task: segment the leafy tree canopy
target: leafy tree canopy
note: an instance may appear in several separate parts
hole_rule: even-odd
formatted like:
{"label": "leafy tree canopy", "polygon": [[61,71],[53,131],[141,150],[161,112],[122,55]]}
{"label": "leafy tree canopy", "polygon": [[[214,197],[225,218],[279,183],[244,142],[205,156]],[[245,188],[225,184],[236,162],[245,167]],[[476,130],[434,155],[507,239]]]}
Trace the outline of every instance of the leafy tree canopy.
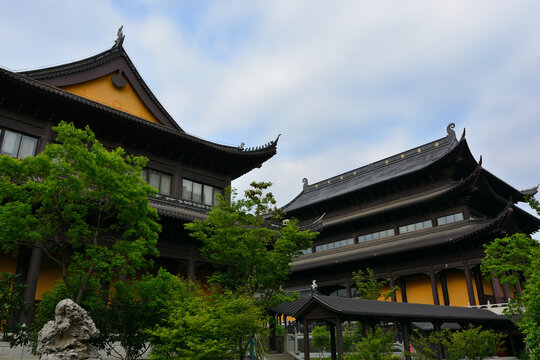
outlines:
{"label": "leafy tree canopy", "polygon": [[53,128],[58,134],[57,143],[48,144],[45,150],[36,156],[19,160],[5,155],[0,157],[0,245],[3,251],[15,253],[25,246],[39,246],[46,255],[61,267],[64,281],[70,297],[79,304],[92,276],[100,280],[109,280],[114,273],[134,274],[136,270],[149,263],[148,256],[157,256],[156,243],[160,229],[157,212],[148,206],[148,197],[156,192],[140,178],[140,174],[147,160],[143,157],[127,155],[121,147],[108,152],[88,127],[82,130],[63,122]]}
{"label": "leafy tree canopy", "polygon": [[301,232],[295,219],[282,223],[283,213],[275,206],[276,202],[271,192],[265,192],[272,183],[253,183],[243,199],[236,199],[234,191],[230,200],[231,194],[228,190],[224,197],[219,197],[219,204],[211,210],[207,219],[203,221],[196,220],[185,225],[191,236],[202,242],[201,253],[216,269],[215,273],[209,278],[209,282],[219,283],[226,289],[234,291],[239,290],[248,294],[257,294],[265,304],[275,303],[284,300],[283,293],[280,289],[287,279],[291,261],[310,245],[311,241],[317,234],[306,230]]}
{"label": "leafy tree canopy", "polygon": [[387,299],[393,296],[396,291],[397,291],[397,287],[395,286],[387,291],[383,291],[390,280],[384,280],[378,281],[376,278],[373,270],[369,268],[364,269],[366,270],[359,270],[353,273],[353,279],[356,284],[357,289],[356,296],[362,299],[373,300],[377,300],[381,298]]}
{"label": "leafy tree canopy", "polygon": [[[525,342],[527,343],[528,357],[532,359],[540,359],[540,247],[537,241],[529,238],[524,234],[515,234],[499,239],[495,239],[492,243],[485,245],[485,257],[482,262],[481,269],[486,277],[496,276],[503,283],[515,286],[519,283],[523,289],[522,294],[516,291],[516,296],[511,300],[508,312],[521,315],[518,325],[525,336]],[[530,206],[540,215],[540,204],[536,199],[531,197],[528,201]]]}

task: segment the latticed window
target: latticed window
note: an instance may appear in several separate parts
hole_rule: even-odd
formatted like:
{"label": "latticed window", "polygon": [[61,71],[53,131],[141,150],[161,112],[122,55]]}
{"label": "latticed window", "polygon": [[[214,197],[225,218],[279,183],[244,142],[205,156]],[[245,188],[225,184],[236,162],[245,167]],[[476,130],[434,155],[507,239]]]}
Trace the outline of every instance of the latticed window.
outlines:
{"label": "latticed window", "polygon": [[183,179],[182,186],[182,199],[199,203],[206,205],[211,206],[217,203],[217,195],[222,194],[222,190],[214,187],[186,179]]}
{"label": "latticed window", "polygon": [[143,169],[142,174],[142,179],[146,181],[150,185],[156,189],[160,194],[167,195],[171,195],[171,188],[172,176],[168,174],[162,173],[162,172],[150,169]]}
{"label": "latticed window", "polygon": [[28,156],[34,156],[36,149],[38,139],[18,133],[13,131],[7,130],[0,130],[0,141],[1,143],[0,154],[3,154],[22,159]]}

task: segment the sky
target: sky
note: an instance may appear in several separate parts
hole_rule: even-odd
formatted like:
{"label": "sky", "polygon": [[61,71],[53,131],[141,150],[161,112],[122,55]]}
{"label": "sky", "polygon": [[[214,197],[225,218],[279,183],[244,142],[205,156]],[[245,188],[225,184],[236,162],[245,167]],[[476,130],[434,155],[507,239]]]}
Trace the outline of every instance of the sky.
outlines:
{"label": "sky", "polygon": [[234,181],[232,185],[243,191],[251,181],[271,181],[279,205],[284,205],[301,192],[303,177],[313,183],[445,136],[448,123],[455,123],[458,136],[466,129],[466,137],[475,159],[482,155],[484,168],[520,190],[536,186],[540,179],[540,1],[414,1],[344,1],[291,0],[256,1],[100,0],[84,1],[72,0],[26,1],[0,0],[0,66],[15,71],[61,64],[93,55],[112,47],[119,26],[124,25],[124,47],[145,81],[165,108],[187,133],[225,145],[253,147],[267,143],[281,134],[276,155],[262,166]]}

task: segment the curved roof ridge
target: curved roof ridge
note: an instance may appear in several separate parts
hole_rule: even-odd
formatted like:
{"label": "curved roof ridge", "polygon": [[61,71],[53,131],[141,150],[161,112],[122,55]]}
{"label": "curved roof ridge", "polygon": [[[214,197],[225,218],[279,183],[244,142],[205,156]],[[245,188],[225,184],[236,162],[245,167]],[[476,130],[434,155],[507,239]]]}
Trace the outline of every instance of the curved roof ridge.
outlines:
{"label": "curved roof ridge", "polygon": [[244,150],[233,146],[219,144],[190,134],[182,130],[173,129],[163,125],[155,123],[149,121],[103,104],[74,94],[61,89],[53,85],[48,84],[24,75],[24,74],[13,72],[4,68],[0,67],[0,77],[3,76],[13,81],[19,82],[56,96],[76,102],[83,105],[89,106],[101,111],[116,115],[122,118],[137,122],[142,125],[146,126],[181,137],[185,138],[203,145],[215,148],[226,152],[238,154],[245,154],[249,155],[254,154],[264,153],[275,150],[279,137],[275,140],[271,141],[264,145],[256,148]]}
{"label": "curved roof ridge", "polygon": [[19,74],[26,76],[38,81],[56,78],[86,71],[103,65],[109,63],[118,58],[123,58],[126,62],[129,68],[133,73],[137,81],[140,85],[145,94],[163,115],[170,124],[179,131],[184,131],[162,105],[150,89],[134,65],[121,43],[113,45],[113,47],[90,57],[72,62],[45,68],[20,72]]}
{"label": "curved roof ridge", "polygon": [[[330,187],[334,186],[338,183],[345,183],[350,182],[362,176],[367,176],[377,171],[383,171],[387,170],[388,174],[380,174],[380,179],[358,187],[358,189],[369,186],[385,182],[395,177],[409,174],[413,172],[418,171],[436,162],[453,150],[461,143],[467,143],[463,135],[458,141],[453,130],[456,124],[452,123],[447,126],[447,136],[410,149],[383,159],[326,179],[313,184],[308,184],[307,178],[303,178],[303,189],[295,198],[283,207],[284,211],[289,211],[293,204],[304,195]],[[413,161],[418,158],[422,159],[427,157],[426,161],[422,161],[418,164],[412,164],[412,171],[399,167],[408,161]],[[398,174],[392,174],[389,169],[396,167]],[[341,194],[334,193],[333,196],[337,196]]]}

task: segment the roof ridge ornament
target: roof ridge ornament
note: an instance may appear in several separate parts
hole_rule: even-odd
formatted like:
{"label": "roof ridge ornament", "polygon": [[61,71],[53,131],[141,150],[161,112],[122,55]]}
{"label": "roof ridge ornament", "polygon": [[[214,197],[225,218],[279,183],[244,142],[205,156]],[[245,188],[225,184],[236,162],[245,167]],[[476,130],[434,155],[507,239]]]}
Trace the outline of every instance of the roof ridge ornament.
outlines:
{"label": "roof ridge ornament", "polygon": [[121,47],[125,38],[125,36],[123,33],[123,25],[118,29],[117,34],[117,38],[112,48]]}
{"label": "roof ridge ornament", "polygon": [[456,135],[454,130],[453,130],[455,127],[455,123],[450,123],[447,127],[447,137],[452,141],[454,141],[456,139]]}
{"label": "roof ridge ornament", "polygon": [[302,183],[303,181],[303,189],[305,192],[308,188],[309,187],[308,180],[307,178],[303,178]]}

